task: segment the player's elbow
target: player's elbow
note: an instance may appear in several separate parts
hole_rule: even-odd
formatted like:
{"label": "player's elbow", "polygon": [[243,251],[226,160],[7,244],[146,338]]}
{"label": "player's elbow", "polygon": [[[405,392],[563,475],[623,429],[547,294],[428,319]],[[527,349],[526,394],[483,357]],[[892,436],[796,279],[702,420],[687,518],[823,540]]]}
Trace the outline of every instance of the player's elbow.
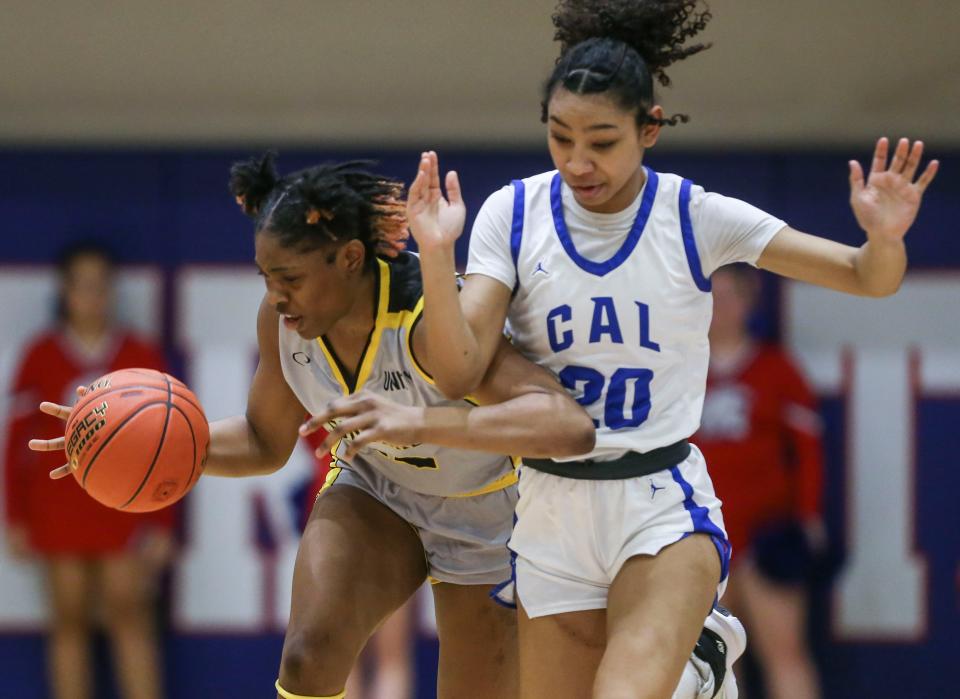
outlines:
{"label": "player's elbow", "polygon": [[444,376],[438,375],[434,377],[435,383],[438,390],[449,400],[461,400],[475,391],[480,382],[479,378],[468,374],[460,374],[453,376]]}

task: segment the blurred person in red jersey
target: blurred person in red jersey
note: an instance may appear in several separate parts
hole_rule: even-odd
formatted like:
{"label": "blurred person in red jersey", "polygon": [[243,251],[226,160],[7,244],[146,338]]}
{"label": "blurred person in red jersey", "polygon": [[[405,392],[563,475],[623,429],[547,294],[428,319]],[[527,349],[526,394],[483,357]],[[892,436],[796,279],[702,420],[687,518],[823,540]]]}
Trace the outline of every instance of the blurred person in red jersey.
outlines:
{"label": "blurred person in red jersey", "polygon": [[821,513],[822,454],[819,417],[814,396],[790,357],[778,346],[756,342],[747,328],[759,294],[758,273],[742,264],[720,268],[712,276],[714,307],[709,336],[711,353],[701,428],[693,438],[710,464],[715,489],[724,506],[724,518],[735,555],[730,582],[722,602],[741,618],[747,628],[752,650],[759,663],[770,699],[813,699],[820,696],[816,671],[806,640],[807,584],[816,556],[826,551],[826,535]]}
{"label": "blurred person in red jersey", "polygon": [[5,453],[7,545],[15,557],[41,563],[49,594],[48,670],[52,696],[58,699],[88,699],[93,696],[91,632],[101,617],[112,650],[118,690],[123,699],[157,699],[162,695],[155,604],[156,583],[173,550],[173,511],[169,509],[147,514],[131,514],[107,508],[90,498],[73,478],[50,481],[49,471],[62,463],[63,453],[29,451],[28,439],[63,436],[63,421],[36,411],[41,400],[57,396],[67,405],[74,403],[76,388],[114,370],[136,367],[164,369],[161,350],[117,326],[113,317],[114,265],[107,250],[93,243],[80,243],[65,251],[59,263],[59,296],[56,325],[29,343],[21,359],[13,383],[14,395]]}
{"label": "blurred person in red jersey", "polygon": [[[413,655],[414,647],[414,612],[418,597],[416,594],[392,614],[369,640],[348,678],[345,690],[346,696],[352,699],[411,699],[414,689]],[[315,467],[314,478],[308,489],[301,520],[301,529],[305,527],[316,498],[326,482],[331,466],[331,452],[324,452],[322,456],[316,455],[316,451],[323,443],[327,435],[325,430],[321,429],[303,437],[314,455]]]}

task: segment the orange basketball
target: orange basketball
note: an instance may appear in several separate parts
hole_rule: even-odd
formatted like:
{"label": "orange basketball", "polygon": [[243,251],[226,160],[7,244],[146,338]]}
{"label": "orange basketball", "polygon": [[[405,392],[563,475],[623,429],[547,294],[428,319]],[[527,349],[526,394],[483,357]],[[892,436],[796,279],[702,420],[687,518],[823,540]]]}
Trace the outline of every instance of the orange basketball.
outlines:
{"label": "orange basketball", "polygon": [[148,369],[127,369],[107,374],[94,382],[72,411],[66,426],[66,451],[71,472],[79,484],[98,502],[116,509],[131,512],[145,512],[162,508],[179,500],[199,479],[209,440],[209,426],[196,396],[180,380],[161,372]]}

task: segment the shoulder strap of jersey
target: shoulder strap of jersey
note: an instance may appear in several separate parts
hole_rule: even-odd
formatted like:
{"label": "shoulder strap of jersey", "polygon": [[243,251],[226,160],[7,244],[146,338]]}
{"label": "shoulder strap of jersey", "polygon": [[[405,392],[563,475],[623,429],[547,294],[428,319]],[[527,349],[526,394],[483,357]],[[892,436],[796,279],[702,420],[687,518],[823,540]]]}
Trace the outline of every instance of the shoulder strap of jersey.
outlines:
{"label": "shoulder strap of jersey", "polygon": [[524,224],[525,200],[525,186],[522,180],[513,180],[512,184],[514,188],[514,200],[510,242],[511,250],[511,254],[516,274],[516,279],[512,295],[515,296],[519,289],[520,283],[519,267],[518,264]]}
{"label": "shoulder strap of jersey", "polygon": [[712,288],[710,280],[704,277],[700,260],[696,245],[692,223],[689,210],[692,182],[684,178],[681,183],[679,195],[679,214],[684,247],[689,268],[694,282],[699,289],[704,292],[710,292]]}

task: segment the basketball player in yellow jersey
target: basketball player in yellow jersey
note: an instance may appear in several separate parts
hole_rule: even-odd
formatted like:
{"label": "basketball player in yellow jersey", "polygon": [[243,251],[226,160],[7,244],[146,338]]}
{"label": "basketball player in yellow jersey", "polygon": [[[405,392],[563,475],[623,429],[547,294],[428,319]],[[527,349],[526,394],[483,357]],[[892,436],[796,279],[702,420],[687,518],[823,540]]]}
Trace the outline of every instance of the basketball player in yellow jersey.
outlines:
{"label": "basketball player in yellow jersey", "polygon": [[[517,494],[514,461],[503,455],[570,456],[589,451],[595,438],[592,422],[549,373],[528,362],[504,342],[488,377],[472,396],[488,406],[444,398],[429,379],[431,349],[424,345],[422,328],[434,320],[422,316],[418,257],[399,250],[406,227],[400,184],[362,170],[361,164],[323,165],[278,178],[269,156],[234,165],[230,187],[255,224],[256,260],[267,287],[258,317],[259,364],[250,389],[246,414],[212,423],[205,475],[240,476],[270,473],[285,464],[301,432],[311,429],[315,421],[302,426],[304,414],[324,416],[333,402],[344,437],[334,451],[336,462],[303,535],[294,573],[292,606],[276,688],[278,697],[289,699],[342,697],[347,676],[370,634],[429,578],[433,581],[440,645],[438,696],[448,699],[509,699],[517,695],[516,612],[492,602],[489,595],[512,576],[507,546]],[[355,403],[389,407],[373,425],[342,410]],[[44,404],[44,410],[68,418],[69,407]],[[34,446],[62,450],[62,439]]]}

